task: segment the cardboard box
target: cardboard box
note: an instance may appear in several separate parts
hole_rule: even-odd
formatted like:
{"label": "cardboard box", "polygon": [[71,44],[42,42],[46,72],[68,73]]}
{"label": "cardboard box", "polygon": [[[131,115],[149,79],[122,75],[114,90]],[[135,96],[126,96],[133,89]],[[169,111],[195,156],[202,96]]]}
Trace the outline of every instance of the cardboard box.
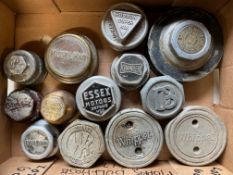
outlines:
{"label": "cardboard box", "polygon": [[[60,158],[54,158],[40,162],[33,162],[24,157],[19,144],[20,134],[29,126],[26,124],[18,124],[11,121],[5,116],[2,109],[4,101],[9,85],[1,70],[0,75],[0,102],[1,106],[0,121],[0,175],[39,175],[43,174],[48,175],[117,175],[125,174],[152,175],[230,175],[233,170],[233,100],[233,95],[232,91],[233,83],[233,20],[233,0],[162,0],[158,1],[148,0],[130,0],[130,1],[142,6],[148,15],[150,20],[151,25],[160,13],[174,6],[197,6],[205,9],[215,14],[219,21],[222,27],[224,36],[224,57],[218,70],[199,81],[191,83],[185,83],[186,104],[192,104],[209,106],[222,118],[228,129],[228,143],[225,152],[217,162],[205,167],[189,167],[181,165],[172,159],[168,151],[165,146],[160,155],[159,160],[147,168],[141,169],[131,169],[123,168],[110,161],[100,160],[94,168],[90,169],[81,169],[70,167]],[[100,23],[105,10],[112,4],[119,2],[119,0],[100,0],[96,1],[90,0],[2,0],[0,3],[0,65],[8,52],[14,49],[24,49],[33,51],[43,57],[46,47],[40,40],[47,35],[53,37],[65,31],[73,29],[83,32],[92,39],[98,48],[100,64],[98,74],[102,75],[109,76],[110,65],[117,52],[113,51],[103,37],[100,28]],[[65,89],[75,94],[78,85],[63,85],[56,81],[49,75],[43,84],[35,89],[42,91],[43,96],[48,93],[57,89]],[[141,107],[139,95],[134,92],[130,93],[124,93],[122,108],[131,107]]]}

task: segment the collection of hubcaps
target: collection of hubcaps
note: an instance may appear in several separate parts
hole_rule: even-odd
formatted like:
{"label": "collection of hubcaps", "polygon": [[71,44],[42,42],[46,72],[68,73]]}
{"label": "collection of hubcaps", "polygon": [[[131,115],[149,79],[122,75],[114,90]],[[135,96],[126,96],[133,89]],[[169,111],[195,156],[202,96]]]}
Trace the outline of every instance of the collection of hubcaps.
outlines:
{"label": "collection of hubcaps", "polygon": [[[21,148],[30,159],[38,160],[50,157],[56,154],[59,148],[61,155],[67,163],[73,166],[85,168],[91,167],[105,151],[105,147],[112,158],[122,166],[134,168],[144,167],[152,163],[158,156],[164,143],[164,136],[162,128],[157,120],[172,119],[165,128],[165,141],[171,154],[182,163],[192,166],[199,166],[206,165],[216,160],[225,149],[227,138],[227,132],[224,124],[214,112],[206,107],[194,106],[184,107],[185,99],[183,85],[179,82],[192,81],[202,78],[212,71],[218,64],[223,54],[223,44],[221,30],[216,20],[206,12],[199,9],[178,9],[167,13],[163,16],[152,26],[148,38],[148,48],[150,64],[165,76],[150,78],[150,66],[144,55],[134,52],[124,53],[118,56],[113,60],[110,71],[112,79],[101,76],[92,76],[97,69],[98,61],[97,48],[87,36],[80,34],[62,34],[51,41],[45,55],[45,63],[34,53],[21,50],[10,53],[6,58],[4,64],[4,71],[8,78],[23,85],[34,85],[42,82],[47,74],[45,67],[51,76],[62,83],[69,84],[81,83],[77,90],[75,97],[67,91],[59,90],[47,94],[43,99],[39,93],[28,89],[18,90],[11,93],[6,99],[4,108],[7,115],[15,121],[23,122],[38,119],[39,111],[45,120],[38,120],[21,135]],[[130,50],[140,45],[147,35],[148,29],[148,23],[145,13],[138,7],[129,3],[119,3],[107,10],[100,25],[104,37],[114,50],[121,51]],[[140,89],[141,102],[143,110],[136,108],[130,108],[119,111],[122,99],[120,88],[126,91]],[[99,124],[95,124],[110,120],[104,134]],[[52,125],[63,125],[67,127],[61,133]],[[72,120],[76,113],[77,106],[79,119]],[[82,120],[80,116],[84,117],[88,120]]]}

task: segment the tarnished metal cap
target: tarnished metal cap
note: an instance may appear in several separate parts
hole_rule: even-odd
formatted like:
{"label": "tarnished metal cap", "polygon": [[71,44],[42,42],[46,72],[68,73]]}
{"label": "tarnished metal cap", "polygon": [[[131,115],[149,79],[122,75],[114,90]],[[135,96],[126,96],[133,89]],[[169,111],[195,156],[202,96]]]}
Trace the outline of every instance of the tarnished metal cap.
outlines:
{"label": "tarnished metal cap", "polygon": [[40,120],[38,121],[32,125],[26,130],[24,132],[21,136],[21,147],[26,156],[31,159],[36,160],[40,160],[51,157],[51,156],[55,155],[58,151],[57,139],[59,135],[59,131],[53,126],[49,124],[45,121],[44,120]]}
{"label": "tarnished metal cap", "polygon": [[79,110],[82,115],[88,119],[94,121],[98,122],[107,120],[113,116],[119,109],[121,104],[121,93],[119,88],[114,81],[109,78],[101,76],[93,76],[84,81],[79,87],[76,93],[76,103]]}
{"label": "tarnished metal cap", "polygon": [[42,82],[45,78],[47,74],[44,64],[42,60],[39,56],[32,52],[30,52],[23,50],[16,50],[7,55],[4,62],[4,71],[7,77],[7,78],[11,79],[11,80],[23,85],[34,85]]}
{"label": "tarnished metal cap", "polygon": [[115,58],[112,64],[111,69],[111,76],[116,83],[121,87],[127,90],[137,89],[141,87],[147,80],[149,78],[150,70],[149,64],[145,57],[143,55],[136,53],[125,53]]}
{"label": "tarnished metal cap", "polygon": [[121,111],[114,116],[110,121],[107,127],[105,132],[105,136],[106,146],[108,151],[111,156],[115,161],[123,166],[128,167],[135,168],[144,167],[152,163],[156,159],[160,152],[163,144],[163,134],[162,129],[157,121],[141,110],[132,108],[133,109],[126,109]]}
{"label": "tarnished metal cap", "polygon": [[46,120],[50,123],[55,124],[63,124],[69,120],[73,117],[74,117],[76,109],[75,99],[73,95],[70,93],[66,91],[62,90],[60,90],[50,93],[43,98],[41,106],[41,110],[40,110],[43,117]]}
{"label": "tarnished metal cap", "polygon": [[174,119],[169,123],[165,130],[165,137],[167,145],[170,151],[175,158],[181,162],[187,165],[194,166],[203,166],[211,163],[217,159],[221,155],[224,150],[227,140],[227,131],[225,125],[215,113],[209,109],[205,107],[197,106],[189,106]]}
{"label": "tarnished metal cap", "polygon": [[[210,52],[212,48],[211,44],[211,36],[207,28],[201,23],[196,21],[190,20],[182,20],[177,22],[174,26],[172,31],[170,35],[167,32],[167,36],[170,36],[170,41],[169,40],[171,52],[175,55],[174,65],[175,64],[181,68],[179,69],[188,70],[194,70],[200,68],[204,64],[205,64],[209,57],[209,52]],[[188,65],[182,62],[182,60],[187,61],[192,65]],[[198,63],[196,62],[200,62],[199,65],[194,65]],[[168,59],[173,57],[168,57]]]}
{"label": "tarnished metal cap", "polygon": [[4,108],[5,112],[7,115],[8,116],[15,121],[19,122],[28,121],[32,121],[38,118],[39,116],[39,112],[41,104],[42,97],[41,96],[38,92],[32,90],[26,89],[22,89],[24,90],[16,90],[9,94],[6,99],[5,101]]}
{"label": "tarnished metal cap", "polygon": [[101,129],[100,126],[94,123],[88,121],[82,120],[76,120],[70,124],[61,134],[59,137],[58,142],[60,152],[64,160],[69,164],[76,167],[84,168],[88,168],[92,166],[99,158],[103,153],[105,149],[104,141],[104,137]]}
{"label": "tarnished metal cap", "polygon": [[134,48],[138,46],[144,39],[147,33],[148,29],[148,24],[146,16],[142,10],[137,6],[130,3],[118,3],[120,4],[116,4],[106,11],[104,17],[103,16],[101,27],[103,35],[105,38],[115,50],[123,51],[124,50],[129,50]]}
{"label": "tarnished metal cap", "polygon": [[50,43],[45,56],[45,60],[46,66],[50,74],[57,80],[63,83],[72,84],[78,83],[85,79],[93,74],[96,69],[98,61],[97,51],[94,45],[91,40],[87,37],[82,35],[70,34],[64,34],[57,37],[53,40]]}
{"label": "tarnished metal cap", "polygon": [[186,9],[178,9],[168,12],[155,23],[150,32],[148,40],[148,48],[151,61],[156,69],[162,74],[171,76],[179,81],[194,81],[202,78],[212,71],[219,63],[223,55],[223,38],[220,26],[215,18],[207,12],[199,9],[194,9],[188,8]]}
{"label": "tarnished metal cap", "polygon": [[184,104],[185,100],[183,86],[173,78],[169,76],[161,76],[159,77],[151,78],[145,85],[142,89],[140,93],[143,107],[143,109],[157,119],[165,119],[173,117],[180,111]]}

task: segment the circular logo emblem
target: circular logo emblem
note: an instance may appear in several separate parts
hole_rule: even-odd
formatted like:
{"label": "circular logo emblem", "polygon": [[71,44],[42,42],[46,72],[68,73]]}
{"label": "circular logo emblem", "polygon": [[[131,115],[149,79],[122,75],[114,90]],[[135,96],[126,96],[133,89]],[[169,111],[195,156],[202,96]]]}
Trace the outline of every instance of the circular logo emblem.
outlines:
{"label": "circular logo emblem", "polygon": [[185,26],[179,33],[177,40],[179,46],[181,50],[182,50],[187,53],[192,54],[196,53],[202,50],[202,49],[205,45],[205,35],[203,31],[201,29],[194,25],[187,25],[189,26]]}
{"label": "circular logo emblem", "polygon": [[49,145],[49,141],[48,138],[45,133],[39,130],[33,130],[25,136],[24,142],[24,146],[29,153],[35,155],[40,155],[44,153],[47,149]]}
{"label": "circular logo emblem", "polygon": [[81,75],[86,72],[90,65],[91,60],[91,56],[90,49],[85,41],[85,40],[78,36],[68,35],[69,34],[58,37],[54,40],[50,45],[46,55],[47,59],[46,60],[51,70],[57,74],[61,76],[68,77],[72,77]]}

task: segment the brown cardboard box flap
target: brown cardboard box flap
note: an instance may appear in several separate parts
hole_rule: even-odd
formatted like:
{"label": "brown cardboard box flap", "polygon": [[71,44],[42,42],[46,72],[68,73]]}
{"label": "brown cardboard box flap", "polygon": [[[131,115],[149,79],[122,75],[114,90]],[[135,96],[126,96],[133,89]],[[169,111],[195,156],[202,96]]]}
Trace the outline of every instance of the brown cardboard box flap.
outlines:
{"label": "brown cardboard box flap", "polygon": [[233,110],[231,109],[226,109],[220,106],[216,106],[215,109],[215,111],[222,120],[227,128],[228,130],[228,137],[227,144],[226,148],[221,157],[219,160],[219,162],[225,166],[227,168],[232,171],[233,171],[233,152],[232,146],[233,144]]}
{"label": "brown cardboard box flap", "polygon": [[58,13],[59,11],[59,10],[56,5],[53,1],[54,0],[2,0],[5,4],[15,12],[18,13]]}
{"label": "brown cardboard box flap", "polygon": [[145,1],[137,0],[102,0],[98,0],[98,5],[95,4],[95,1],[91,0],[45,0],[41,1],[37,0],[3,0],[3,2],[9,6],[12,10],[18,13],[58,13],[59,11],[64,12],[82,12],[105,11],[110,6],[120,2],[130,2],[143,6],[154,6],[152,7],[161,6],[193,6],[205,8],[207,10],[211,12],[215,12],[224,6],[230,0],[220,0],[216,1],[208,0],[172,0],[164,0],[160,1],[144,0]]}
{"label": "brown cardboard box flap", "polygon": [[[14,47],[14,41],[15,21],[15,17],[13,12],[9,10],[6,6],[1,3],[0,4],[0,25],[1,23],[0,32],[0,56],[1,58],[0,63],[2,66],[3,59],[6,54]],[[5,160],[10,157],[11,151],[11,132],[10,128],[11,124],[9,120],[2,114],[0,114],[0,125],[1,123],[0,132],[0,138],[5,141],[0,143],[0,162],[4,161]],[[0,91],[0,106],[1,112],[2,112],[4,100],[5,100],[7,89],[6,85],[6,81],[1,69],[0,74],[0,82],[1,82],[0,86],[1,90]]]}
{"label": "brown cardboard box flap", "polygon": [[215,14],[221,26],[223,32],[224,40],[224,56],[222,60],[221,67],[222,69],[226,67],[233,66],[233,62],[232,55],[233,49],[232,51],[233,39],[233,26],[232,13],[229,13],[233,11],[233,1],[230,0],[219,12]]}
{"label": "brown cardboard box flap", "polygon": [[0,166],[0,174],[3,175],[43,175],[50,167],[55,161],[54,157],[53,159],[37,162],[35,162],[31,161],[24,157],[13,157],[11,158],[2,164]]}
{"label": "brown cardboard box flap", "polygon": [[208,10],[208,11],[213,13],[220,9],[227,4],[229,0],[214,1],[212,0],[174,0],[173,2],[173,6],[191,6],[200,7],[205,9]]}
{"label": "brown cardboard box flap", "polygon": [[97,162],[97,163],[94,168],[87,169],[75,168],[70,166],[63,161],[62,160],[58,160],[46,173],[46,175],[178,175],[168,163],[167,161],[157,161],[150,166],[146,168],[130,169],[132,168],[124,168],[120,166],[113,162],[109,161]]}
{"label": "brown cardboard box flap", "polygon": [[226,67],[222,69],[221,68],[220,75],[220,93],[221,105],[225,107],[226,108],[233,108],[233,95],[232,91],[233,83],[233,76],[229,76],[229,75],[233,75],[233,66],[229,66],[231,67]]}
{"label": "brown cardboard box flap", "polygon": [[123,2],[132,2],[139,5],[144,6],[154,6],[152,7],[161,6],[171,6],[169,5],[176,6],[193,6],[205,8],[207,10],[211,12],[215,12],[224,6],[229,0],[214,1],[210,0],[182,0],[167,0],[159,1],[143,0],[145,1],[137,0],[126,0],[128,1],[122,0],[110,0],[106,1],[102,0],[98,0],[98,6],[94,5],[94,2],[91,0],[65,0],[67,1],[61,0],[55,0],[56,3],[59,8],[62,12],[86,11],[104,11],[110,6],[116,3]]}
{"label": "brown cardboard box flap", "polygon": [[180,164],[173,160],[169,161],[170,165],[174,168],[177,173],[177,174],[182,175],[233,175],[231,172],[222,166],[216,163],[211,164],[207,166],[201,167],[191,167],[183,165]]}
{"label": "brown cardboard box flap", "polygon": [[148,6],[163,6],[167,5],[167,6],[172,4],[173,0],[164,0],[160,1],[146,0],[143,1],[139,0],[106,0],[98,0],[98,5],[95,4],[95,1],[91,0],[55,0],[56,3],[62,12],[86,12],[95,11],[93,12],[99,11],[103,11],[107,10],[108,7],[117,3],[124,2],[130,2],[143,6],[147,5]]}
{"label": "brown cardboard box flap", "polygon": [[184,82],[185,100],[185,105],[204,105],[210,107],[212,106],[213,102],[213,94],[214,80],[213,73],[210,74],[204,78],[198,81],[185,83]]}

